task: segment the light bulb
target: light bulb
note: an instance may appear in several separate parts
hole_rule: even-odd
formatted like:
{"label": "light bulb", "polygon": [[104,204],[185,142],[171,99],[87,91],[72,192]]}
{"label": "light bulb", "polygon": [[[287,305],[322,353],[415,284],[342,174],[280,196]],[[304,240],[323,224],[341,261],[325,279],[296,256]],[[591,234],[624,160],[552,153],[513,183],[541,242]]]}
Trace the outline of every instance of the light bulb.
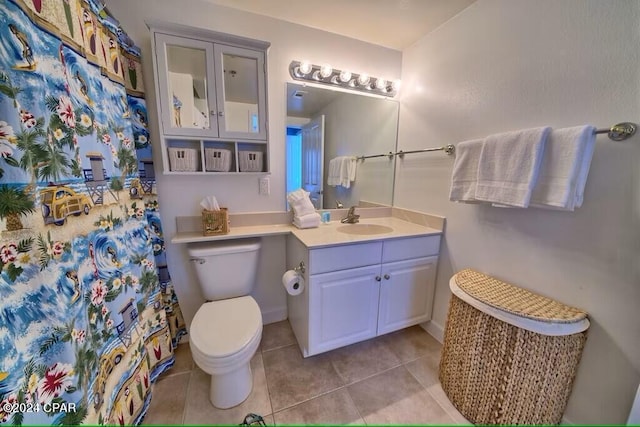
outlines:
{"label": "light bulb", "polygon": [[308,61],[302,61],[299,66],[298,68],[299,72],[303,75],[305,75],[309,74],[312,70],[312,66],[310,62]]}
{"label": "light bulb", "polygon": [[366,74],[360,74],[358,77],[357,81],[359,85],[364,86],[368,84],[370,80],[370,77]]}
{"label": "light bulb", "polygon": [[401,84],[401,80],[395,80],[394,82],[393,80],[391,87],[392,87],[392,91],[398,91],[400,88]]}
{"label": "light bulb", "polygon": [[341,71],[339,77],[340,81],[344,83],[349,82],[351,79],[351,72],[347,71]]}
{"label": "light bulb", "polygon": [[330,64],[325,64],[321,66],[320,71],[320,76],[323,78],[327,78],[332,75],[333,70]]}
{"label": "light bulb", "polygon": [[379,90],[386,90],[387,83],[386,80],[378,78],[375,83],[375,88]]}

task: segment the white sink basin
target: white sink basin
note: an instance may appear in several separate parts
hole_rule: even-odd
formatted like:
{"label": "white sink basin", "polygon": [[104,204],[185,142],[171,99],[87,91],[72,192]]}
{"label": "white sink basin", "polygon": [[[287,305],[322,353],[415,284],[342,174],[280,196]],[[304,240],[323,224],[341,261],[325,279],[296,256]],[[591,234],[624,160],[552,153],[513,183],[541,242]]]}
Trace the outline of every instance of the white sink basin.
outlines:
{"label": "white sink basin", "polygon": [[355,223],[357,224],[349,224],[340,226],[336,228],[337,231],[348,234],[363,235],[370,235],[383,234],[388,233],[393,231],[393,228],[387,226],[374,224]]}

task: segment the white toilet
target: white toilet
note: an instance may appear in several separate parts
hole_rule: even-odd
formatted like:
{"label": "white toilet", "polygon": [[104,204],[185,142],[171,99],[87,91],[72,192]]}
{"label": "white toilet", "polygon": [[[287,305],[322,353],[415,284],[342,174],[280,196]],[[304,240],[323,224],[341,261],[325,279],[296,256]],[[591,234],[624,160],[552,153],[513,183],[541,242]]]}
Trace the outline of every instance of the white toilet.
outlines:
{"label": "white toilet", "polygon": [[198,280],[206,301],[197,311],[191,324],[189,341],[194,362],[205,372],[211,375],[210,400],[215,407],[225,409],[238,405],[246,399],[252,390],[252,377],[250,362],[260,343],[263,326],[261,312],[255,300],[249,295],[255,283],[260,245],[260,239],[243,239],[233,241],[211,242],[189,246],[188,252],[195,266]]}

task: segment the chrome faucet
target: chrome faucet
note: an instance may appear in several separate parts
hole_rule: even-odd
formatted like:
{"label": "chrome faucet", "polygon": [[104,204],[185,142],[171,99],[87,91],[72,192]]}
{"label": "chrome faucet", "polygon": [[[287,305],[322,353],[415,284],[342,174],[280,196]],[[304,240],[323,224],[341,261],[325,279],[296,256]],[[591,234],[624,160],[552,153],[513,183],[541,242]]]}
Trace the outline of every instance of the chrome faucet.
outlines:
{"label": "chrome faucet", "polygon": [[346,217],[341,219],[341,223],[347,223],[351,224],[358,223],[360,215],[355,214],[356,205],[349,208],[349,209]]}
{"label": "chrome faucet", "polygon": [[343,204],[339,200],[337,201],[336,202],[336,207],[337,209],[341,209],[344,208]]}

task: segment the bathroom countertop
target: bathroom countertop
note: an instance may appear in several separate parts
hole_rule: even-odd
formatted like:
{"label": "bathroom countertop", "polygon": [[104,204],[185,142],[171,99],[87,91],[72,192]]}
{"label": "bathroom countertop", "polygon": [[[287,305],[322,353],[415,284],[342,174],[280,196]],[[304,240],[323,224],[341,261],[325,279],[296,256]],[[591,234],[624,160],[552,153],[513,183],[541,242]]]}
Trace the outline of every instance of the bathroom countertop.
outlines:
{"label": "bathroom countertop", "polygon": [[398,238],[412,237],[432,235],[439,235],[443,231],[417,224],[394,217],[383,217],[381,218],[368,218],[360,221],[358,224],[366,224],[386,226],[392,228],[392,231],[385,233],[365,235],[345,233],[337,230],[341,227],[349,227],[350,224],[343,224],[338,221],[333,221],[328,224],[321,224],[319,228],[305,229],[298,229],[292,226],[292,233],[308,248],[319,248],[321,247],[384,240]]}
{"label": "bathroom countertop", "polygon": [[391,227],[393,231],[377,234],[366,235],[345,233],[336,230],[340,227],[348,227],[350,224],[343,224],[339,221],[333,221],[327,224],[321,224],[318,228],[299,229],[291,224],[256,225],[232,227],[229,233],[224,235],[204,236],[199,232],[179,232],[171,239],[171,243],[178,244],[268,236],[292,234],[308,248],[316,248],[330,246],[417,236],[438,235],[443,231],[434,228],[410,222],[394,217],[382,217],[380,218],[370,218],[362,219],[358,224],[369,224]]}
{"label": "bathroom countertop", "polygon": [[234,227],[232,226],[228,234],[206,236],[199,232],[179,232],[175,234],[171,240],[171,243],[178,244],[212,241],[236,239],[244,238],[259,237],[287,234],[291,233],[295,227],[290,224],[272,224],[268,225],[257,225]]}

